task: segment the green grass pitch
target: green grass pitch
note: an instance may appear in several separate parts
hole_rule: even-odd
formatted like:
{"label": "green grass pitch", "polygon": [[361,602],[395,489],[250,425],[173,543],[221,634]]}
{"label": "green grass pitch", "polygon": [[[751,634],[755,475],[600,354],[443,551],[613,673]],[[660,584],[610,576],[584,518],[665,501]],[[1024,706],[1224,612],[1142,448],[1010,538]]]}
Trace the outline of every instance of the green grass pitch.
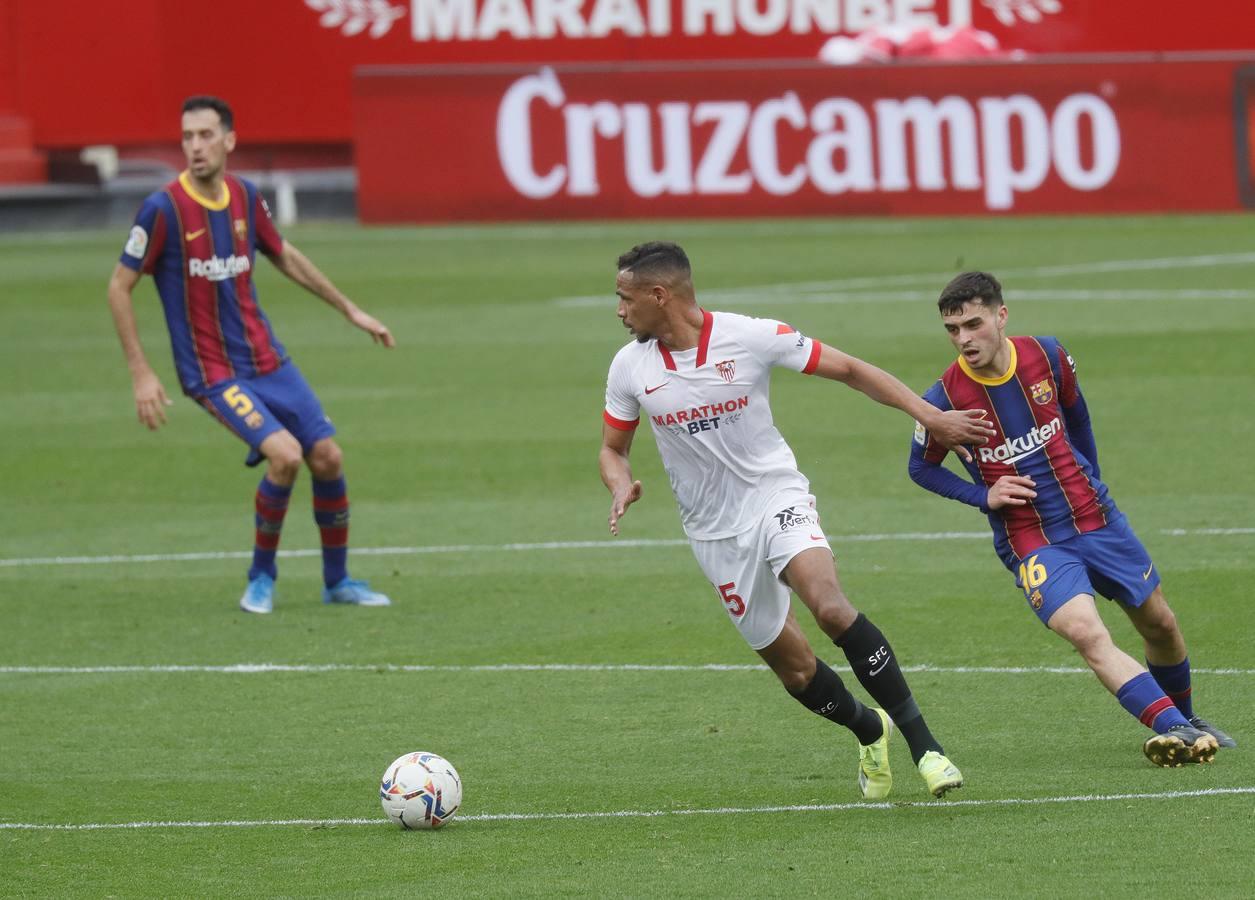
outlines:
{"label": "green grass pitch", "polygon": [[[307,479],[297,485],[284,535],[276,613],[255,618],[237,608],[248,551],[257,472],[243,468],[243,445],[181,397],[158,434],[137,425],[104,289],[125,233],[0,238],[0,319],[4,324],[0,541],[0,896],[746,897],[1249,896],[1255,877],[1255,603],[1255,480],[1248,451],[1255,441],[1255,265],[1249,216],[1186,217],[621,223],[437,229],[296,228],[288,235],[358,302],[392,327],[400,346],[386,353],[261,262],[261,301],[339,428],[353,505],[352,570],[395,598],[389,610],[323,608]],[[905,476],[911,421],[840,386],[780,371],[774,379],[774,415],[812,483],[850,595],[893,640],[930,722],[968,781],[949,801],[932,802],[896,738],[892,805],[859,804],[854,739],[792,702],[739,639],[689,554],[651,437],[642,429],[633,457],[646,494],[611,541],[596,460],[606,366],[627,337],[614,316],[614,258],[634,242],[678,239],[693,257],[699,298],[707,307],[774,317],[880,365],[922,392],[953,358],[932,301],[951,273],[979,266],[1003,276],[1014,333],[1057,334],[1074,355],[1094,420],[1104,479],[1155,558],[1192,650],[1197,707],[1241,742],[1210,766],[1156,770],[1139,753],[1144,732],[1030,613],[992,553],[980,514],[920,491]],[[387,762],[415,748],[443,753],[460,769],[467,790],[459,818],[438,833],[404,833],[383,820],[375,785]],[[143,339],[168,391],[177,392],[156,294],[147,280],[136,291]],[[1141,654],[1124,616],[1103,604],[1119,644]],[[845,659],[808,624],[817,651],[834,665]],[[262,663],[294,670],[221,672]],[[48,828],[152,823],[160,827]]]}

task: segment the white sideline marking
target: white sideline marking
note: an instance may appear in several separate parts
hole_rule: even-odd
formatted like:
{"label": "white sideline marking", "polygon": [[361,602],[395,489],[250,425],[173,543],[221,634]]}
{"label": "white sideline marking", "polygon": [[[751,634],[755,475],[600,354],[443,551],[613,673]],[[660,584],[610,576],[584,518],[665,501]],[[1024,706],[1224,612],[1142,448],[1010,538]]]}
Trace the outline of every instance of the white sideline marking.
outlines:
{"label": "white sideline marking", "polygon": [[[0,674],[122,674],[135,673],[158,674],[241,674],[371,672],[425,673],[522,672],[746,672],[768,671],[764,664],[704,664],[564,663],[537,664],[517,663],[482,664],[364,664],[333,663],[319,664],[240,663],[215,665],[205,664],[66,666],[0,666]],[[1082,667],[1046,666],[943,666],[920,664],[900,667],[906,673],[963,674],[1090,674],[1090,669]],[[1255,675],[1255,669],[1192,667],[1194,674],[1219,675]],[[834,666],[837,671],[849,673],[849,666]]]}
{"label": "white sideline marking", "polygon": [[[948,271],[939,273],[924,273],[878,276],[863,276],[825,281],[746,286],[727,290],[705,291],[702,296],[705,303],[736,302],[736,298],[755,299],[794,297],[798,294],[826,292],[836,295],[846,291],[874,290],[894,286],[927,285],[930,290],[908,299],[935,299],[936,293],[957,272]],[[1080,274],[1255,264],[1255,253],[1244,253],[1097,261],[1084,263],[999,270],[998,275],[1003,282],[1017,278],[1047,278]],[[1177,292],[1131,289],[1114,293],[1125,294],[1119,298],[1101,296],[1107,291],[1068,291],[1069,299],[1203,299],[1213,297],[1212,292],[1186,289]],[[613,292],[600,295],[556,298],[551,303],[564,307],[614,306]],[[1005,293],[1010,301],[1042,299],[1057,295],[1049,292],[1009,290]],[[858,293],[849,299],[879,300],[884,298],[872,293]],[[1244,291],[1224,292],[1245,295]]]}
{"label": "white sideline marking", "polygon": [[[1125,301],[1250,300],[1255,299],[1255,290],[1191,290],[1117,289],[1113,290],[1018,290],[1007,296],[1015,301]],[[932,293],[925,291],[879,291],[839,292],[805,290],[792,295],[773,294],[769,296],[736,294],[721,295],[716,293],[710,303],[724,305],[809,304],[835,304],[905,302],[928,302],[936,299]]]}
{"label": "white sideline marking", "polygon": [[[419,555],[486,551],[526,551],[605,548],[665,547],[687,545],[687,541],[682,539],[636,539],[638,540],[516,543],[495,545],[478,545],[470,544],[399,547],[351,548],[352,555],[359,556]],[[0,568],[37,565],[80,565],[242,559],[250,559],[253,553],[249,551],[217,551],[159,554],[22,558],[0,559]],[[321,549],[278,550],[279,558],[315,557],[321,554]]]}
{"label": "white sideline marking", "polygon": [[[603,540],[489,544],[472,544],[352,548],[353,556],[402,556],[478,552],[525,552],[580,549],[617,549],[688,546],[687,539],[609,539]],[[218,551],[154,554],[87,556],[66,556],[0,559],[0,567],[88,565],[250,559],[253,551]],[[905,541],[993,540],[990,531],[967,532],[913,532],[828,535],[830,541],[840,544],[870,542]],[[1159,533],[1168,536],[1230,536],[1255,534],[1255,526],[1237,528],[1161,529]],[[279,558],[306,558],[320,556],[321,549],[279,550]]]}
{"label": "white sideline marking", "polygon": [[[919,303],[937,300],[935,293],[925,290],[876,291],[872,290],[836,290],[800,285],[791,293],[765,289],[761,293],[753,294],[740,291],[708,291],[702,294],[706,306],[762,305],[789,304]],[[1017,290],[1007,293],[1008,300],[1020,301],[1161,301],[1222,300],[1255,300],[1255,289],[1132,289],[1102,290]],[[614,300],[603,297],[582,296],[555,300],[555,304],[565,308],[602,306]]]}
{"label": "white sideline marking", "polygon": [[1205,536],[1244,535],[1255,534],[1255,528],[1244,527],[1240,528],[1209,528],[1188,530],[1184,529],[1161,529],[1160,533],[1169,536],[1201,535]]}
{"label": "white sideline marking", "polygon": [[[1060,796],[1053,797],[891,802],[862,802],[660,810],[655,809],[550,813],[506,813],[457,816],[458,822],[543,821],[581,819],[652,818],[679,816],[709,816],[803,812],[858,811],[905,809],[945,810],[960,807],[1020,806],[1140,800],[1163,800],[1255,794],[1255,786],[1146,793],[1102,794]],[[0,830],[45,831],[80,831],[170,828],[235,828],[289,826],[325,827],[346,826],[395,826],[381,816],[370,818],[242,820],[204,821],[147,821],[120,823],[47,824],[41,823],[0,823]]]}

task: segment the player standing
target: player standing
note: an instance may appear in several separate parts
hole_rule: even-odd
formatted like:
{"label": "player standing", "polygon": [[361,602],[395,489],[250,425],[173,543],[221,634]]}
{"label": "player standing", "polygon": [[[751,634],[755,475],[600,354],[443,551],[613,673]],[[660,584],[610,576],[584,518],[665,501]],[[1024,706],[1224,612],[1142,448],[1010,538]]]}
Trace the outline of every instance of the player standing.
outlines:
{"label": "player standing", "polygon": [[347,575],[347,545],[349,509],[341,450],[333,438],[336,431],[295,364],[291,362],[258,304],[252,273],[258,248],[286,276],[329,304],[386,348],[395,346],[390,330],[343,295],[296,247],[281,237],[255,184],[226,172],[226,160],[236,141],[231,108],[219,98],[200,96],[187,99],[182,110],[182,145],[188,167],[178,178],[145,199],[108,286],[109,305],[131,374],[138,418],[154,431],[166,421],[164,407],[172,404],[143,352],[135,322],[132,292],[142,274],[152,274],[163,306],[178,376],[183,390],[251,447],[247,464],[268,463],[255,497],[255,547],[241,606],[247,612],[272,612],[277,548],[292,487],[304,460],[313,478],[314,516],[321,535],[325,602],[386,607],[390,599]]}
{"label": "player standing", "polygon": [[[935,797],[962,785],[962,776],[928,729],[886,638],[845,596],[838,581],[833,553],[821,528],[807,479],[798,471],[794,455],[774,425],[768,399],[770,370],[777,365],[838,380],[885,404],[925,418],[949,446],[982,442],[992,429],[974,413],[938,412],[888,373],[805,336],[776,321],[702,310],[696,303],[688,257],[676,244],[654,242],[637,246],[618,259],[618,316],[637,339],[617,352],[609,371],[599,463],[602,480],[612,495],[609,530],[617,536],[621,517],[641,495],[641,483],[633,479],[628,454],[642,411],[648,417],[695,556],[741,635],[771,668],[791,695],[812,711],[853,731],[860,745],[859,782],[864,798],[884,798],[892,786],[887,744],[894,724],[906,738],[918,769]],[[790,609],[790,588],[800,596],[822,630],[841,648],[860,683],[883,709],[868,709],[850,693],[837,674],[816,656]]]}
{"label": "player standing", "polygon": [[[968,272],[948,283],[938,302],[943,324],[960,355],[924,397],[940,411],[959,407],[983,410],[997,430],[992,441],[965,463],[973,484],[939,465],[948,451],[925,424],[917,426],[911,451],[910,475],[921,487],[985,511],[993,530],[995,549],[1040,621],[1072,644],[1125,709],[1157,733],[1144,743],[1145,756],[1159,766],[1212,761],[1218,747],[1236,746],[1227,735],[1192,712],[1190,666],[1184,639],[1160,587],[1160,575],[1100,479],[1095,439],[1072,359],[1055,337],[1006,337],[1007,311],[997,279],[985,272]],[[1148,670],[1115,646],[1095,607],[1095,592],[1116,601],[1144,640]]]}

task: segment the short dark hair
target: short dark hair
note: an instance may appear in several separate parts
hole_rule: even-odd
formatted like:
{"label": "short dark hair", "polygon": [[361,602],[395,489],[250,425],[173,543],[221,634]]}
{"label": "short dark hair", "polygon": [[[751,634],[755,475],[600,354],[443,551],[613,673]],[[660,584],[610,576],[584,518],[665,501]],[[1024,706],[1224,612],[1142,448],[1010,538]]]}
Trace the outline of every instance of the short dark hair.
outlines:
{"label": "short dark hair", "polygon": [[1001,284],[993,275],[985,272],[974,271],[962,273],[950,281],[943,290],[938,301],[938,308],[943,315],[950,315],[960,312],[965,303],[975,302],[987,307],[996,308],[1004,305]]}
{"label": "short dark hair", "polygon": [[224,131],[233,131],[233,113],[227,102],[218,97],[210,95],[196,95],[187,98],[184,102],[182,108],[182,113],[205,109],[213,110],[219,115]]}
{"label": "short dark hair", "polygon": [[618,257],[617,266],[619,271],[631,270],[636,277],[655,277],[665,275],[680,276],[680,280],[688,280],[691,276],[691,267],[688,257],[677,243],[654,241],[637,245],[627,252]]}

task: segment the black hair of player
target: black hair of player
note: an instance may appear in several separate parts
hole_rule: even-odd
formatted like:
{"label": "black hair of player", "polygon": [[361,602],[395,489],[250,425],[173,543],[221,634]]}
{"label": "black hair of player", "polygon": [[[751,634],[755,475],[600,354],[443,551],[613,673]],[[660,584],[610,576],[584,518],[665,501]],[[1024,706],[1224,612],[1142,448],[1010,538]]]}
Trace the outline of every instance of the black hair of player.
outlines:
{"label": "black hair of player", "polygon": [[678,280],[685,281],[691,277],[691,267],[688,257],[677,243],[654,241],[637,245],[627,252],[618,257],[617,266],[619,271],[630,270],[635,277],[680,276]]}
{"label": "black hair of player", "polygon": [[962,273],[950,281],[943,290],[938,301],[938,307],[942,315],[951,315],[959,313],[966,302],[973,302],[995,309],[1004,305],[1001,284],[992,274],[976,271]]}
{"label": "black hair of player", "polygon": [[190,112],[205,109],[212,110],[218,113],[224,132],[233,131],[233,113],[227,102],[215,96],[209,95],[196,95],[187,98],[183,104],[182,113]]}

